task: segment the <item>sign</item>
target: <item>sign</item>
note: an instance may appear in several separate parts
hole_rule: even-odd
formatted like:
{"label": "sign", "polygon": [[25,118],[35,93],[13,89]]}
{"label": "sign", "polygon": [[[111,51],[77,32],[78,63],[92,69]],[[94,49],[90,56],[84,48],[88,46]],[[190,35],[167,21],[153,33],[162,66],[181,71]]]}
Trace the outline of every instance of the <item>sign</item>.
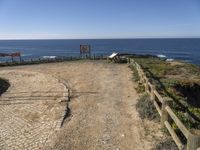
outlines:
{"label": "sign", "polygon": [[17,53],[11,53],[11,57],[21,57],[21,53],[19,52],[15,52]]}
{"label": "sign", "polygon": [[91,54],[91,46],[89,45],[80,45],[80,53],[82,57],[85,55],[87,59],[88,56],[88,54],[90,58]]}
{"label": "sign", "polygon": [[7,53],[9,54],[5,53],[0,53],[0,57],[5,57],[9,56],[14,57],[21,57],[21,53],[19,52],[15,52],[17,53]]}
{"label": "sign", "polygon": [[89,45],[80,45],[80,53],[83,54],[87,54],[87,52],[90,56],[91,46]]}
{"label": "sign", "polygon": [[16,57],[19,57],[21,62],[21,53],[20,52],[16,52],[14,53],[0,53],[0,57],[11,57],[13,63],[14,59],[12,58]]}

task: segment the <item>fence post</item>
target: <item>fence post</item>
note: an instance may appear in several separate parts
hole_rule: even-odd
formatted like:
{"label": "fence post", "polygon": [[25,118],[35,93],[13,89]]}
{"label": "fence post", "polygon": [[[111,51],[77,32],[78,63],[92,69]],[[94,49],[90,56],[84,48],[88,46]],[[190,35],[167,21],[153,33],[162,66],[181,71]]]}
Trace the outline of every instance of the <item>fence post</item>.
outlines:
{"label": "fence post", "polygon": [[155,100],[155,95],[154,90],[155,90],[154,86],[151,86],[151,93],[150,94],[151,100]]}
{"label": "fence post", "polygon": [[149,89],[148,86],[148,80],[145,76],[144,78],[145,78],[144,82],[145,80],[145,90],[148,94]]}
{"label": "fence post", "polygon": [[188,137],[187,144],[187,150],[197,150],[200,146],[200,131],[198,130],[190,130],[190,133]]}
{"label": "fence post", "polygon": [[164,128],[165,126],[165,121],[168,121],[169,119],[169,115],[165,108],[167,104],[167,102],[164,98],[163,101],[161,111],[161,127]]}
{"label": "fence post", "polygon": [[144,81],[144,77],[141,73],[140,69],[136,66],[138,73],[138,74],[140,77],[140,83],[143,83],[144,85],[145,79]]}
{"label": "fence post", "polygon": [[130,59],[130,63],[134,65],[135,67],[135,63],[133,59]]}

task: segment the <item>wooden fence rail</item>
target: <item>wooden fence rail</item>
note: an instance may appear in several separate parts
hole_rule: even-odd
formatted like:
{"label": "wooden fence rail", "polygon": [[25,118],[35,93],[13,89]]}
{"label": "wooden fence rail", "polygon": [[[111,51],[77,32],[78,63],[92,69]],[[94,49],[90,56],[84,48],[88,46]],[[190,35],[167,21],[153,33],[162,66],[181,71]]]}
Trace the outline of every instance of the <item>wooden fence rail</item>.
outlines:
{"label": "wooden fence rail", "polygon": [[[162,97],[154,87],[149,81],[140,65],[132,59],[129,58],[129,60],[130,64],[135,66],[137,70],[140,77],[140,82],[142,82],[144,84],[145,88],[145,92],[149,94],[153,103],[154,104],[156,109],[161,117],[160,122],[161,120],[161,125],[162,127],[166,127],[173,139],[177,146],[180,150],[184,149],[191,150],[195,150],[200,149],[200,131],[198,130],[188,130],[176,115],[173,111],[168,104],[168,103],[171,99],[167,97]],[[183,134],[187,140],[187,144],[185,146],[181,141],[181,140],[172,127],[170,123],[170,120],[171,118]]]}

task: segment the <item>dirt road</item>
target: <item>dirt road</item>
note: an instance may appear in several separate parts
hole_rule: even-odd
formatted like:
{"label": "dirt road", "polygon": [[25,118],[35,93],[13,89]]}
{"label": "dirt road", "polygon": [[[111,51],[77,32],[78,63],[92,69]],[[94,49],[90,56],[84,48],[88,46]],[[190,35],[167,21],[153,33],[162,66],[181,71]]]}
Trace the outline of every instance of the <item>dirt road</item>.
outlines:
{"label": "dirt road", "polygon": [[138,96],[134,88],[132,80],[132,73],[126,64],[113,64],[102,61],[79,61],[75,62],[57,63],[49,64],[45,64],[30,66],[25,66],[9,68],[5,68],[4,70],[15,70],[13,69],[38,72],[43,74],[50,75],[58,79],[69,87],[72,92],[72,98],[69,103],[69,107],[71,111],[71,115],[65,122],[62,128],[52,136],[50,137],[52,142],[40,148],[45,149],[75,150],[136,150],[151,149],[154,142],[151,138],[148,142],[145,138],[145,131],[143,123],[139,117],[135,105],[136,105]]}

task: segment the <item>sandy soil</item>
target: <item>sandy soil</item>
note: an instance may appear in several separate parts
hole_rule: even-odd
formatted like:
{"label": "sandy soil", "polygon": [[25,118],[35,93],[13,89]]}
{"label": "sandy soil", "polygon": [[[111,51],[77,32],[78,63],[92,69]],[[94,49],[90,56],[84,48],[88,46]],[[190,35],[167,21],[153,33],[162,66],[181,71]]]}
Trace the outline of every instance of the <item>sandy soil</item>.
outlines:
{"label": "sandy soil", "polygon": [[[8,78],[12,80],[12,76],[10,72],[21,72],[32,73],[32,72],[42,75],[30,83],[40,81],[42,82],[37,84],[42,85],[41,90],[47,89],[47,90],[52,91],[52,87],[57,86],[53,89],[60,91],[62,87],[57,87],[58,83],[46,79],[45,77],[50,77],[58,79],[68,87],[72,92],[72,97],[69,103],[69,107],[71,111],[71,115],[65,122],[62,128],[52,134],[50,142],[42,146],[41,149],[80,150],[112,150],[135,150],[152,149],[157,141],[164,136],[158,131],[159,125],[152,123],[144,123],[139,117],[135,106],[137,102],[138,95],[134,89],[134,84],[132,81],[132,73],[127,64],[114,64],[101,61],[77,61],[73,62],[57,63],[15,67],[5,68],[1,68],[0,75],[5,75],[10,74]],[[27,87],[15,88],[11,87],[10,91],[14,90],[17,91],[29,91],[34,90],[33,88],[29,89]],[[29,80],[22,81],[24,85],[29,85]]]}

